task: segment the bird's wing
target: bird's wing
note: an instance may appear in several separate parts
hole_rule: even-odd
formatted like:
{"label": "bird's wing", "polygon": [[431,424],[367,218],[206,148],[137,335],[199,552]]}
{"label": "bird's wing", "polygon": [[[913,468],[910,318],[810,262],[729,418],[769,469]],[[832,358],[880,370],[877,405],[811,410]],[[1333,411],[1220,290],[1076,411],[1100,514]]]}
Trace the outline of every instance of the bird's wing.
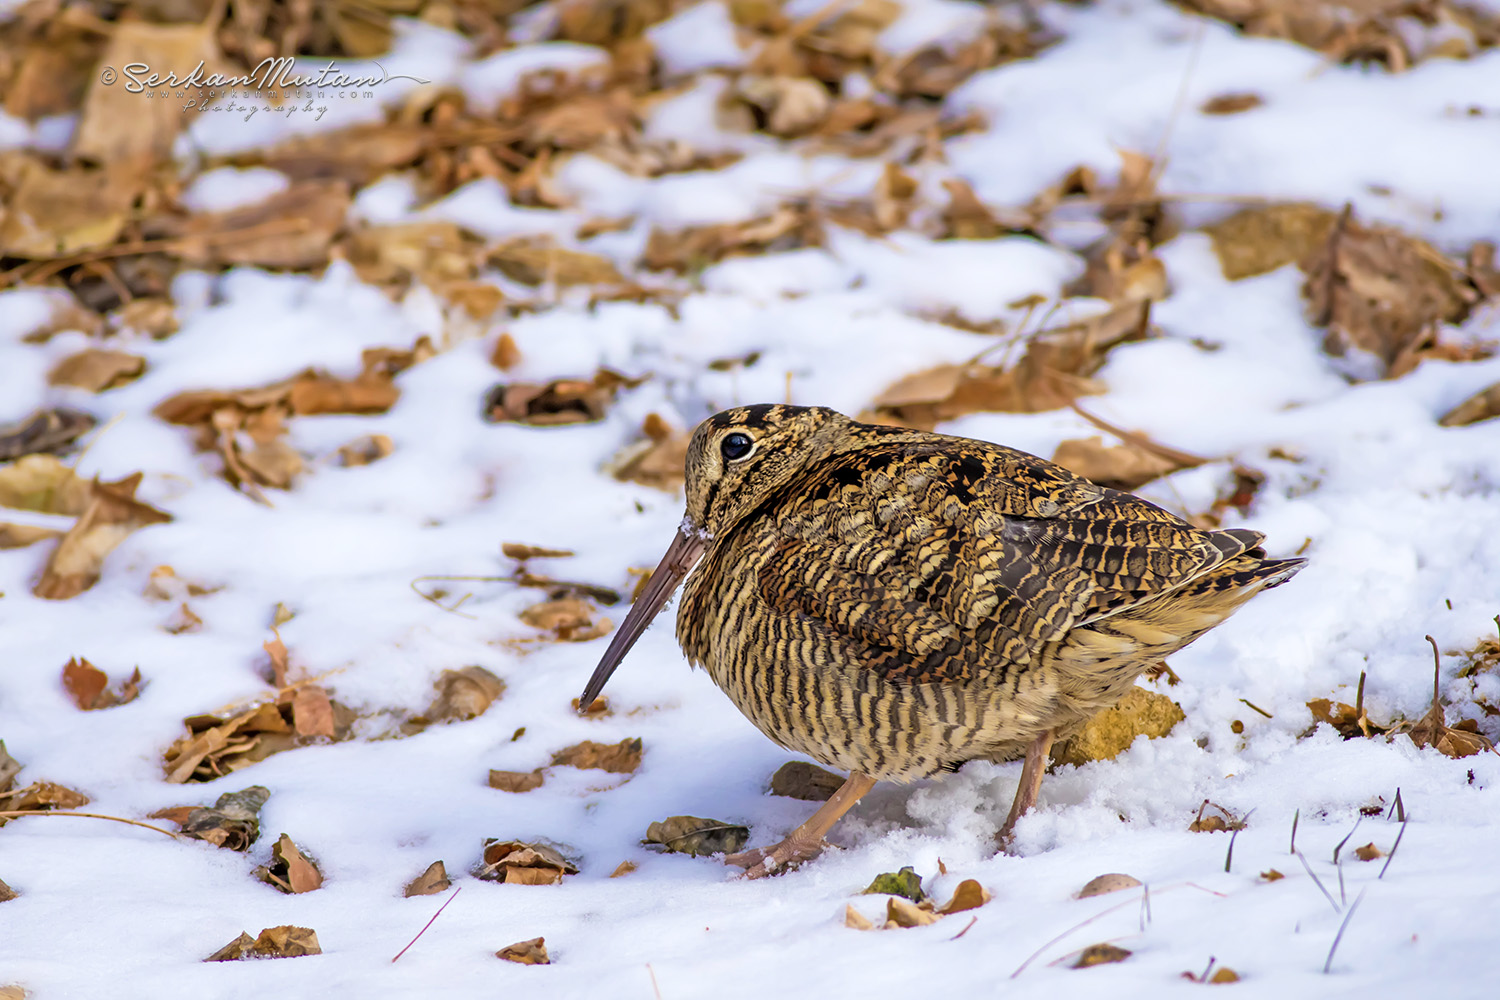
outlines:
{"label": "bird's wing", "polygon": [[1258,541],[1252,532],[1206,532],[1137,497],[1096,486],[1032,455],[978,443],[956,449],[951,442],[926,446],[906,441],[837,454],[818,463],[780,492],[758,530],[775,532],[775,555],[759,571],[761,597],[780,613],[800,615],[832,633],[849,657],[890,676],[920,682],[969,679],[979,672],[1025,665],[1041,647],[1080,625],[1099,620],[1183,585]]}

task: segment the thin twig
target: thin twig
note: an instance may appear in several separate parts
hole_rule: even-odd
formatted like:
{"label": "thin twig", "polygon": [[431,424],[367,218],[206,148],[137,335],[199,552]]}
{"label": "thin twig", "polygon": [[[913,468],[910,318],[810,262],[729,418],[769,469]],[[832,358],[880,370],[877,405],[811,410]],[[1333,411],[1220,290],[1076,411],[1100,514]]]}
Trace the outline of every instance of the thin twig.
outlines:
{"label": "thin twig", "polygon": [[1333,898],[1321,881],[1311,868],[1310,865],[1300,851],[1296,851],[1296,855],[1309,875],[1337,913],[1341,912],[1339,905]]}
{"label": "thin twig", "polygon": [[396,962],[426,931],[456,897],[463,887],[459,885],[449,897],[438,909],[413,939],[394,956],[391,962]]}
{"label": "thin twig", "polygon": [[1408,822],[1403,818],[1400,830],[1386,861],[1377,877],[1377,880],[1383,879],[1383,877],[1395,856]]}
{"label": "thin twig", "polygon": [[1191,81],[1202,46],[1205,22],[1203,17],[1195,20],[1195,31],[1190,43],[1188,58],[1173,105],[1159,141],[1153,160],[1151,172],[1151,186],[1154,187],[1163,170],[1167,150],[1172,132],[1185,106]]}
{"label": "thin twig", "polygon": [[1275,718],[1271,713],[1270,713],[1244,698],[1240,698],[1239,700],[1256,712],[1269,719]]}
{"label": "thin twig", "polygon": [[99,819],[113,821],[156,831],[174,839],[181,839],[179,834],[154,825],[131,819],[102,814],[67,811],[56,811],[16,810],[14,811],[0,811],[0,819],[6,820],[19,818],[45,816],[52,817],[68,816]]}
{"label": "thin twig", "polygon": [[1328,974],[1331,969],[1331,963],[1345,931],[1359,905],[1365,896],[1368,886],[1359,895],[1349,909],[1336,934],[1326,960],[1323,970],[1324,974]]}
{"label": "thin twig", "polygon": [[1127,430],[1104,420],[1084,410],[1074,401],[1068,405],[1081,417],[1099,429],[1119,438],[1123,441],[1164,459],[1189,468],[1201,466],[1216,459],[1181,451],[1159,443],[1138,432]]}
{"label": "thin twig", "polygon": [[656,1000],[662,1000],[662,995],[652,967],[650,963],[646,963],[646,967],[651,980],[653,990]]}
{"label": "thin twig", "polygon": [[1341,864],[1336,864],[1336,869],[1338,873],[1340,892],[1340,902],[1341,906],[1347,905],[1347,900],[1344,873]]}
{"label": "thin twig", "polygon": [[956,941],[965,935],[977,922],[977,916],[974,916],[969,922],[957,935],[950,939],[950,941]]}
{"label": "thin twig", "polygon": [[[1104,910],[1076,924],[1052,938],[1037,949],[1011,974],[1010,978],[1015,979],[1034,961],[1049,948],[1076,931],[1130,904],[1128,900]],[[1226,895],[1191,882],[1181,882],[1168,887],[1159,892],[1167,892],[1180,888],[1193,888],[1224,899]],[[1149,895],[1149,887],[1143,886],[1143,897]],[[1149,919],[1149,902],[1147,913]]]}
{"label": "thin twig", "polygon": [[1243,827],[1238,824],[1231,829],[1231,835],[1226,854],[1226,858],[1224,868],[1225,873],[1231,872],[1233,850],[1236,837]]}

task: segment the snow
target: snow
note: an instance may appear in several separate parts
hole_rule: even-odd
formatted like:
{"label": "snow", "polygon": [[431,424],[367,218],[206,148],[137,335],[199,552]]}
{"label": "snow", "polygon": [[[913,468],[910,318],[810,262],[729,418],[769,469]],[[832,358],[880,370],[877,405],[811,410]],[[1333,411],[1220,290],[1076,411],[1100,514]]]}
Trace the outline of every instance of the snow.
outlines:
{"label": "snow", "polygon": [[[682,498],[614,480],[601,470],[652,411],[684,429],[719,406],[784,398],[857,412],[901,375],[974,357],[997,342],[931,318],[952,309],[974,320],[1019,317],[1012,304],[1032,294],[1054,298],[1084,267],[1080,256],[1026,237],[938,244],[907,232],[876,239],[837,230],[826,248],[724,260],[696,275],[679,307],[574,301],[454,336],[426,289],[395,303],[338,263],[318,277],[245,271],[177,278],[180,333],[109,341],[148,360],[143,379],[97,397],[44,384],[52,364],[92,342],[78,332],[26,343],[57,307],[52,291],[0,291],[0,422],[52,403],[85,407],[102,418],[77,471],[110,479],[144,470],[141,496],[174,516],[125,540],[97,586],[65,602],[30,595],[48,546],[0,551],[0,734],[30,780],[53,780],[89,794],[91,812],[136,817],[260,783],[273,791],[248,856],[96,819],[26,818],[0,828],[0,876],[22,895],[0,905],[0,985],[22,983],[38,997],[287,995],[633,997],[1051,996],[1088,985],[1117,996],[1186,995],[1211,956],[1242,975],[1239,995],[1282,999],[1413,991],[1466,998],[1500,974],[1492,938],[1500,875],[1487,861],[1500,830],[1500,755],[1451,760],[1402,738],[1346,741],[1325,727],[1307,736],[1309,698],[1352,700],[1362,670],[1371,715],[1420,717],[1432,692],[1430,633],[1444,650],[1471,648],[1500,611],[1500,420],[1448,430],[1436,418],[1500,377],[1500,360],[1424,364],[1398,381],[1350,385],[1304,320],[1295,268],[1228,283],[1204,234],[1187,231],[1160,249],[1173,292],[1152,314],[1165,336],[1112,351],[1089,411],[1216,461],[1147,486],[1145,494],[1174,509],[1203,509],[1240,459],[1269,477],[1248,517],[1276,556],[1306,549],[1307,570],[1172,659],[1184,723],[1110,761],[1057,770],[1018,829],[1018,857],[992,856],[1021,766],[972,764],[947,780],[877,787],[834,831],[843,849],[780,879],[741,883],[712,860],[654,854],[638,844],[650,822],[683,813],[749,824],[754,845],[781,838],[813,807],[764,793],[786,755],[752,728],[702,672],[688,672],[665,618],[647,632],[607,688],[614,715],[585,721],[568,710],[607,643],[513,645],[535,633],[515,616],[543,595],[489,579],[449,584],[464,614],[450,614],[412,593],[422,575],[504,576],[503,540],[572,548],[575,558],[537,561],[537,571],[630,590],[629,568],[655,565],[682,516]],[[1247,198],[1309,198],[1403,226],[1455,253],[1476,238],[1500,239],[1499,50],[1394,74],[1329,65],[1311,52],[1189,17],[1164,2],[1042,6],[1063,41],[1040,57],[977,74],[949,103],[986,112],[988,129],[944,143],[949,165],[991,203],[1021,206],[1079,162],[1113,177],[1121,148],[1168,155],[1162,190],[1205,198],[1187,207],[1203,221]],[[752,219],[790,198],[866,195],[881,167],[719,132],[711,112],[727,81],[712,73],[654,109],[648,133],[748,154],[731,168],[641,180],[582,155],[563,170],[570,210],[516,208],[499,184],[481,179],[426,207],[408,178],[390,177],[358,194],[357,213],[379,223],[451,219],[493,240],[572,232],[585,218],[639,215],[635,229],[598,240],[627,256],[651,228]],[[403,397],[387,415],[296,418],[290,433],[309,470],[267,508],[230,489],[184,430],[154,419],[151,408],[179,390],[260,386],[314,366],[352,376],[366,346],[407,346],[428,333],[441,353],[399,377]],[[296,613],[280,630],[294,662],[364,714],[358,740],[285,752],[207,786],[165,784],[160,759],[187,717],[266,697],[261,650],[277,603]],[[502,329],[521,349],[515,380],[589,375],[602,365],[654,378],[622,394],[600,424],[544,429],[481,423],[480,398],[501,377],[486,360]],[[460,86],[482,106],[512,93],[527,70],[599,66],[601,49],[542,41],[471,61],[461,38],[406,21],[387,69]],[[878,920],[884,900],[857,895],[874,875],[912,864],[940,900],[968,877],[989,887],[992,903],[925,928],[862,933],[842,926],[846,904]],[[385,740],[388,713],[425,706],[438,673],[474,663],[505,679],[507,693],[480,718]],[[485,837],[554,840],[583,870],[556,887],[501,886],[469,877]],[[519,796],[486,788],[487,769],[534,769],[570,743],[642,738],[645,764],[632,778],[555,768],[542,788]],[[1098,433],[1072,412],[967,415],[940,428],[1049,455],[1061,440]],[[722,4],[689,8],[652,33],[681,73],[729,56]],[[56,679],[68,658],[83,655],[118,680],[138,664],[149,683],[137,702],[95,713],[75,710]],[[316,928],[325,954],[297,960],[207,964],[200,960],[242,932],[287,923]],[[348,123],[334,115],[193,124],[192,146],[218,154]],[[982,7],[912,0],[881,42],[893,52],[963,35]],[[283,830],[318,859],[329,879],[317,892],[287,897],[250,877]],[[189,600],[202,631],[165,632],[176,606],[142,596],[158,565],[216,590]],[[192,184],[192,204],[222,208],[265,193],[268,172],[217,170]],[[401,887],[440,857],[462,892],[398,964],[389,961],[434,914],[441,897],[401,898]],[[1349,856],[1366,841],[1390,851],[1401,824],[1358,810],[1399,790],[1410,821],[1388,869]],[[1186,832],[1205,797],[1250,818],[1224,871],[1229,835]],[[395,453],[365,468],[336,467],[333,450],[371,432],[391,436]],[[1083,883],[1116,870],[1149,884],[1149,917],[1140,890],[1077,901]],[[496,948],[545,935],[554,965],[530,968],[497,961]],[[1072,972],[1068,955],[1105,939],[1134,951],[1127,962]],[[1201,101],[1229,91],[1258,92],[1268,103],[1241,115],[1201,116]],[[1445,655],[1449,721],[1479,713]],[[1470,320],[1462,337],[1500,339],[1494,307]],[[1295,816],[1298,848],[1339,906],[1332,906],[1287,846]],[[47,139],[0,118],[0,143]],[[1324,960],[1355,898],[1361,898],[1325,977]],[[706,363],[753,352],[758,363],[719,372]],[[794,18],[825,6],[796,0]]]}

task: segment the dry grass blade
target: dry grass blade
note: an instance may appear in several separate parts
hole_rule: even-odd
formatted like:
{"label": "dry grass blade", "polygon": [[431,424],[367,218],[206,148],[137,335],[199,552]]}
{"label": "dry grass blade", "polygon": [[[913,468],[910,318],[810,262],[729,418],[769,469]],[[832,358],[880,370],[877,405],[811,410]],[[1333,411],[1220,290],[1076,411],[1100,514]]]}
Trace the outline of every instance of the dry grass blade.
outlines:
{"label": "dry grass blade", "polygon": [[1407,825],[1407,820],[1403,818],[1401,822],[1401,826],[1397,837],[1376,880],[1382,879],[1394,858],[1398,850]]}
{"label": "dry grass blade", "polygon": [[1367,892],[1367,887],[1356,898],[1341,923],[1330,948],[1323,970],[1324,974],[1330,973],[1334,955],[1351,920]]}
{"label": "dry grass blade", "polygon": [[1295,855],[1296,855],[1306,871],[1337,913],[1341,911],[1339,906],[1322,882],[1314,872],[1302,853],[1294,850]]}

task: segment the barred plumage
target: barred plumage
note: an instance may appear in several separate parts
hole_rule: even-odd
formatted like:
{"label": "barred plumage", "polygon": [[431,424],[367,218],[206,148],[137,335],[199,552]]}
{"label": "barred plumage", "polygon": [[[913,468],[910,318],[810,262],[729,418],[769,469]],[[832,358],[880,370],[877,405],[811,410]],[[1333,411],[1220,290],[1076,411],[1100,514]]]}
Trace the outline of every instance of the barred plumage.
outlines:
{"label": "barred plumage", "polygon": [[953,769],[971,759],[1028,757],[1020,789],[1002,838],[1034,800],[1049,745],[1122,696],[1143,670],[1220,623],[1257,592],[1290,579],[1304,561],[1267,559],[1253,530],[1205,531],[1133,495],[1093,485],[1051,462],[999,445],[919,431],[862,424],[825,408],[760,405],[725,410],[702,423],[693,436],[687,456],[687,515],[673,545],[606,653],[582,700],[587,703],[694,563],[678,613],[677,636],[690,661],[705,668],[747,718],[778,744],[851,773],[850,781],[818,814],[779,846],[730,858],[758,875],[815,854],[827,829],[876,780],[907,781]]}

